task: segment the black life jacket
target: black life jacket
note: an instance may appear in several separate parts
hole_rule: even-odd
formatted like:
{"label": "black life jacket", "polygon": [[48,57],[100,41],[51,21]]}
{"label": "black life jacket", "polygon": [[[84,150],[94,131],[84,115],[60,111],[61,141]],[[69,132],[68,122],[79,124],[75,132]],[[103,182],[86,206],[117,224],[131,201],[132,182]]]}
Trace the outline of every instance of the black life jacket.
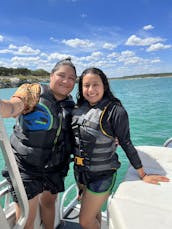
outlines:
{"label": "black life jacket", "polygon": [[[75,138],[74,161],[76,166],[81,167],[86,170],[92,172],[110,171],[118,169],[120,167],[120,163],[118,160],[118,156],[115,151],[116,151],[116,146],[114,142],[114,137],[108,134],[103,128],[102,122],[102,118],[108,107],[110,103],[108,99],[104,99],[104,100],[100,102],[95,106],[90,108],[90,107],[86,101],[80,108],[74,109],[73,114],[72,123],[72,127]],[[108,131],[111,132],[113,131]]]}
{"label": "black life jacket", "polygon": [[14,131],[11,137],[11,144],[13,149],[15,153],[19,154],[22,159],[28,164],[42,168],[53,167],[57,166],[62,165],[69,156],[71,152],[70,139],[71,113],[74,106],[74,102],[71,96],[61,101],[57,101],[53,95],[53,94],[47,85],[42,85],[39,103],[35,107],[33,111],[29,113],[24,115],[20,115],[14,127]]}

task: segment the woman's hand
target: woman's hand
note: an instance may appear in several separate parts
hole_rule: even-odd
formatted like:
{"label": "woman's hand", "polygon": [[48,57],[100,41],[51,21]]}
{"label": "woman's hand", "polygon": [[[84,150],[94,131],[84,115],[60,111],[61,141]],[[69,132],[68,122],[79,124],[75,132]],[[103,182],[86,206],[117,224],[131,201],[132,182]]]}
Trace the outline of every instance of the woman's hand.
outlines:
{"label": "woman's hand", "polygon": [[159,175],[155,174],[145,174],[142,179],[144,182],[155,184],[159,185],[159,182],[169,182],[170,180],[170,179],[164,176]]}
{"label": "woman's hand", "polygon": [[24,108],[24,104],[20,98],[15,97],[8,100],[0,100],[0,115],[4,118],[15,117],[20,114],[23,110]]}

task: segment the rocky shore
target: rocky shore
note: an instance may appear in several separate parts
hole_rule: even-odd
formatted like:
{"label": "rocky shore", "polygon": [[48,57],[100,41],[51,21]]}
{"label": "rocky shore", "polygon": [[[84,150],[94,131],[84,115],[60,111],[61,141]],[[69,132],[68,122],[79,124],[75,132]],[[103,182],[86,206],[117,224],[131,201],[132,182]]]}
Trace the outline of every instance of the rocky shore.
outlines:
{"label": "rocky shore", "polygon": [[[49,76],[13,76],[0,76],[0,89],[3,88],[13,88],[18,87],[24,83],[48,83],[49,81]],[[172,77],[172,73],[159,73],[155,74],[149,74],[137,75],[129,76],[109,78],[109,80],[116,80],[135,79],[150,78],[167,77]],[[77,78],[76,82],[78,82],[78,79],[80,78]]]}
{"label": "rocky shore", "polygon": [[26,79],[26,77],[12,77],[4,76],[0,76],[0,88],[13,88],[18,87],[23,84],[26,83],[47,83],[49,82],[49,78],[33,77],[28,77],[28,75]]}

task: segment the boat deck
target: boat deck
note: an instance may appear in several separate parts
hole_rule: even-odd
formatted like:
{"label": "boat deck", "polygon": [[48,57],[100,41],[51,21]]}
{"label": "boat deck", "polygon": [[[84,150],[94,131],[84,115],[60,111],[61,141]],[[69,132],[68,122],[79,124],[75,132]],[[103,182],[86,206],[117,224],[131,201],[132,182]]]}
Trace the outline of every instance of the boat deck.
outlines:
{"label": "boat deck", "polygon": [[[76,222],[62,221],[60,225],[61,226],[56,227],[56,229],[82,229],[80,225],[78,225],[80,224]],[[108,226],[106,222],[102,222],[102,226],[101,229],[108,229]]]}
{"label": "boat deck", "polygon": [[82,229],[78,223],[74,222],[62,221],[60,226],[56,227],[56,229]]}
{"label": "boat deck", "polygon": [[[64,219],[65,220],[61,220],[61,224],[57,227],[55,228],[58,229],[82,229],[80,225],[79,224],[79,210],[76,205],[76,207],[74,207]],[[108,227],[107,218],[103,217],[102,218],[102,224],[101,229],[108,229]]]}
{"label": "boat deck", "polygon": [[109,229],[139,229],[146,229],[168,229],[172,228],[172,200],[171,196],[172,184],[172,148],[151,146],[138,146],[137,149],[141,158],[144,167],[147,174],[158,174],[169,177],[171,182],[159,182],[159,185],[149,184],[144,182],[140,180],[137,173],[132,166],[128,170],[126,176],[125,181],[120,184],[111,201],[108,209],[109,213]]}

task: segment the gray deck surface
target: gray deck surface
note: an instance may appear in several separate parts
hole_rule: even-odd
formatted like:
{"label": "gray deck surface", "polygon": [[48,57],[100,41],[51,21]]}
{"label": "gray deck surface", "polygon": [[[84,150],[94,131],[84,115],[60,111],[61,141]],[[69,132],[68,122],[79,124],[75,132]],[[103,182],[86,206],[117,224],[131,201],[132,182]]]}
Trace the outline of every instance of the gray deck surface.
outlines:
{"label": "gray deck surface", "polygon": [[[71,222],[63,221],[60,226],[59,226],[55,229],[82,229],[79,224],[75,222]],[[102,227],[100,228],[104,229],[108,229],[108,225],[104,222],[102,223]]]}
{"label": "gray deck surface", "polygon": [[[59,226],[55,229],[82,229],[78,222],[72,222],[66,221],[62,221],[60,226]],[[102,224],[101,228],[104,229],[108,229],[108,226],[106,222],[102,222]]]}
{"label": "gray deck surface", "polygon": [[[73,210],[71,210],[67,216],[67,220],[63,220],[61,221],[61,225],[56,228],[57,229],[82,229],[80,225],[79,224],[79,217],[78,219],[79,214],[78,209],[73,208]],[[108,229],[108,227],[107,222],[102,220],[102,224],[101,229]]]}
{"label": "gray deck surface", "polygon": [[56,228],[57,229],[82,229],[78,223],[74,222],[62,221],[61,225]]}

